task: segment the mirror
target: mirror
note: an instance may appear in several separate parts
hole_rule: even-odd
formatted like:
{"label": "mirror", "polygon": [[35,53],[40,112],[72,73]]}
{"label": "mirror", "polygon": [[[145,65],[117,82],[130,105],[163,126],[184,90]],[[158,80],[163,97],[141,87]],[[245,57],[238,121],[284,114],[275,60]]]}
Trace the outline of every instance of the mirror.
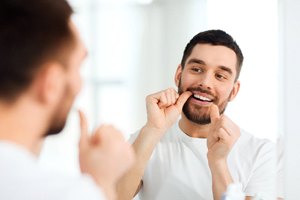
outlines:
{"label": "mirror", "polygon": [[[263,1],[257,0],[248,1],[230,0],[226,1],[216,0],[162,0],[144,1],[132,0],[122,1],[88,0],[84,1],[76,0],[69,0],[74,7],[76,12],[74,19],[80,30],[89,50],[89,57],[83,69],[83,74],[86,80],[85,86],[75,106],[83,107],[93,125],[105,122],[113,123],[122,130],[127,137],[143,125],[146,119],[146,115],[144,99],[146,95],[174,85],[173,78],[176,68],[180,61],[184,47],[194,34],[207,29],[223,29],[235,38],[244,53],[245,60],[240,77],[241,87],[239,95],[228,107],[227,113],[236,123],[256,136],[262,138],[267,138],[275,142],[285,130],[283,122],[292,118],[294,113],[293,108],[283,104],[282,87],[293,88],[293,83],[288,82],[283,86],[282,67],[283,61],[279,59],[285,52],[279,51],[284,44],[282,44],[278,21],[293,9],[292,5],[281,1],[267,0]],[[66,166],[65,170],[72,173],[78,173],[75,163],[76,157],[76,150],[71,148],[74,156],[68,159],[61,155],[55,158]],[[296,38],[294,31],[294,25],[290,24],[284,39],[290,42],[284,49],[290,48]],[[53,138],[48,141],[49,145],[45,150],[42,162],[49,166],[51,156],[47,150],[57,141]],[[62,147],[69,143],[76,144],[76,136],[69,134],[64,141],[57,145]],[[76,118],[71,114],[67,131],[76,132]],[[290,76],[298,73],[292,70],[284,79],[293,81]],[[299,61],[288,57],[287,65]],[[287,91],[287,95],[294,95],[296,89]],[[278,11],[283,7],[287,9],[278,16]],[[287,19],[300,16],[296,14]],[[286,120],[282,120],[282,116],[287,116]],[[283,114],[286,107],[288,114]],[[292,35],[291,39],[286,36]],[[300,33],[297,28],[295,32]]]}

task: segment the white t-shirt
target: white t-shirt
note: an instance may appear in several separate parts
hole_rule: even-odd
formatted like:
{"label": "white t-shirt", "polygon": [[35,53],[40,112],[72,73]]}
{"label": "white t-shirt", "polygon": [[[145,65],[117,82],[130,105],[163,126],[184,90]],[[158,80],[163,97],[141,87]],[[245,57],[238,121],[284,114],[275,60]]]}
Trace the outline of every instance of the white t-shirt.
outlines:
{"label": "white t-shirt", "polygon": [[0,199],[3,200],[63,200],[103,200],[105,199],[98,186],[94,182],[91,177],[84,175],[77,177],[70,177],[42,170],[39,166],[37,158],[25,149],[17,145],[8,142],[0,141]]}
{"label": "white t-shirt", "polygon": [[[207,156],[207,148],[206,139],[196,138],[190,137],[181,131],[177,123],[167,131],[167,132],[157,145],[147,165],[143,178],[143,185],[139,193],[139,199],[145,200],[213,200],[211,172],[208,165]],[[231,175],[234,181],[242,184],[243,190],[247,196],[258,196],[262,199],[267,200],[274,200],[276,187],[276,156],[275,145],[268,140],[256,138],[242,130],[241,135],[229,154],[227,161]],[[137,133],[131,136],[130,141],[133,142],[139,133]]]}

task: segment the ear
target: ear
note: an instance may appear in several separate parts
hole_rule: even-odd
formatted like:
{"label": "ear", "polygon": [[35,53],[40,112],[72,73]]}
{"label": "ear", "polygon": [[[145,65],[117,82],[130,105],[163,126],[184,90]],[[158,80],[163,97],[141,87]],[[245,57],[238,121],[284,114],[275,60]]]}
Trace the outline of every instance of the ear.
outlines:
{"label": "ear", "polygon": [[58,63],[54,62],[50,63],[47,63],[42,69],[36,76],[36,82],[35,80],[36,88],[36,95],[38,99],[41,103],[51,104],[58,101],[60,98],[63,92],[64,84],[64,75],[65,71],[63,67],[63,66]]}
{"label": "ear", "polygon": [[182,68],[181,64],[179,64],[176,71],[174,79],[175,81],[176,86],[178,87],[179,85],[180,80],[182,72]]}
{"label": "ear", "polygon": [[238,81],[237,80],[234,84],[233,88],[231,92],[231,94],[229,100],[230,101],[231,101],[235,98],[239,91],[240,87],[240,82]]}

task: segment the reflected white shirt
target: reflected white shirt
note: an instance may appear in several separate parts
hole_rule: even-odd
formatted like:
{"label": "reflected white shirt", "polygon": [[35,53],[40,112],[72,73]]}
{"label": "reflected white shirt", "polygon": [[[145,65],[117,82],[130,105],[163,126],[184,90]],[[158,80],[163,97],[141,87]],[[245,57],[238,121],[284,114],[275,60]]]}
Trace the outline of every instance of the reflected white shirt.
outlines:
{"label": "reflected white shirt", "polygon": [[85,199],[94,200],[103,200],[105,199],[100,189],[94,182],[92,178],[86,175],[82,175],[77,177],[70,177],[54,172],[45,171],[39,167],[37,158],[27,150],[18,145],[2,141],[0,141],[0,199],[7,200],[18,200],[22,199],[39,200],[81,200]]}

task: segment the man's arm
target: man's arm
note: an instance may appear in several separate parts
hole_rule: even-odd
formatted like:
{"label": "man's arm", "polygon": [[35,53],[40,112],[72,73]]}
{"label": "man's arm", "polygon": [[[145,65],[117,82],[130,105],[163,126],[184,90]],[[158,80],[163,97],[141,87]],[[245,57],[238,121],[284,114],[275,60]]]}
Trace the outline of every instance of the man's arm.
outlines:
{"label": "man's arm", "polygon": [[223,115],[220,116],[218,107],[215,105],[210,106],[210,111],[211,125],[210,130],[207,138],[208,154],[207,153],[209,167],[211,171],[212,177],[212,187],[213,195],[215,200],[220,200],[222,195],[226,190],[229,184],[233,183],[233,180],[228,168],[227,161],[227,157],[230,151],[240,135],[240,131],[239,127],[234,124],[230,119]]}
{"label": "man's arm", "polygon": [[160,135],[164,135],[158,130],[153,129],[150,127],[144,126],[141,131],[139,135],[133,144],[133,148],[136,155],[136,161],[134,165],[120,180],[117,185],[117,189],[118,195],[120,200],[128,200],[133,198],[138,192],[142,185],[142,177],[148,161],[149,160],[154,149],[161,137]]}
{"label": "man's arm", "polygon": [[117,188],[118,195],[120,200],[127,200],[132,199],[137,192],[141,185],[141,181],[148,161],[156,145],[167,130],[170,127],[175,123],[181,112],[184,104],[191,94],[191,92],[185,92],[179,96],[177,92],[173,89],[168,89],[163,91],[147,96],[146,100],[147,114],[147,121],[146,125],[142,128],[140,134],[132,145],[136,154],[136,161],[134,165],[121,179],[118,183]]}
{"label": "man's arm", "polygon": [[[210,166],[212,174],[212,183],[214,199],[220,200],[223,193],[226,191],[229,184],[233,183],[233,180],[228,169],[227,164],[221,163],[217,164],[217,162],[214,168],[213,167],[211,164]],[[252,197],[246,195],[245,200],[251,200]]]}

